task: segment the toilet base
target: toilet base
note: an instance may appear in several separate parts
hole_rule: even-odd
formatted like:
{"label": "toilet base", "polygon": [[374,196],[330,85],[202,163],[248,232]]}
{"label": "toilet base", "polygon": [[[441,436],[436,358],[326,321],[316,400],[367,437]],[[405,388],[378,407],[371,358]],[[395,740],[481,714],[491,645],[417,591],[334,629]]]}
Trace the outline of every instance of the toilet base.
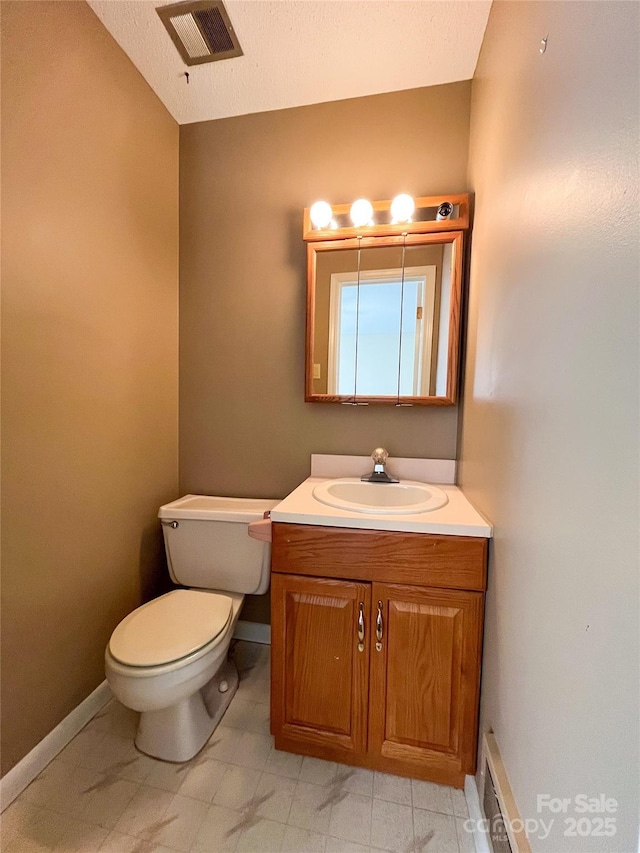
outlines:
{"label": "toilet base", "polygon": [[[238,687],[238,673],[234,662],[228,659],[219,669],[212,679],[200,690],[176,704],[164,709],[142,712],[135,741],[138,750],[154,758],[175,763],[183,763],[190,760],[205,746],[226,710]],[[227,690],[221,693],[219,688],[226,681]]]}

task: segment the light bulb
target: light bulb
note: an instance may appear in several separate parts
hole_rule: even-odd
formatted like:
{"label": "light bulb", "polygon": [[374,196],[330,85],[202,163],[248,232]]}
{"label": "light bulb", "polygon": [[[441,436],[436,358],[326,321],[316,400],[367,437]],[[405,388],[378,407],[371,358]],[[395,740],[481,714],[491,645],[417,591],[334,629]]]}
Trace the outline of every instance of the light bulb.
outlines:
{"label": "light bulb", "polygon": [[310,207],[310,217],[311,221],[316,228],[321,229],[328,227],[332,219],[332,209],[330,204],[325,201],[317,201]]}
{"label": "light bulb", "polygon": [[415,209],[415,203],[413,198],[409,194],[403,193],[396,196],[391,203],[391,213],[394,222],[409,222]]}
{"label": "light bulb", "polygon": [[367,225],[371,223],[373,214],[373,208],[371,204],[367,199],[362,198],[355,201],[352,205],[350,211],[350,216],[354,226],[359,227]]}

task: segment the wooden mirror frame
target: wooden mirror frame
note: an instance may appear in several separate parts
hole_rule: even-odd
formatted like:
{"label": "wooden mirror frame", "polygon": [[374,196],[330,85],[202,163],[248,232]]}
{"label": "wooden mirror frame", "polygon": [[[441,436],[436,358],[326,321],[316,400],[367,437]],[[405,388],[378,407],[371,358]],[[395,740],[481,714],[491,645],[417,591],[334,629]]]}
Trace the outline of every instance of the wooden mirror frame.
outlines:
{"label": "wooden mirror frame", "polygon": [[[357,405],[378,404],[411,406],[416,405],[454,406],[457,400],[460,355],[462,276],[464,231],[444,231],[439,229],[433,233],[411,233],[398,236],[364,236],[347,239],[322,240],[307,244],[307,302],[306,335],[305,402],[349,403]],[[452,244],[454,248],[454,262],[452,267],[446,390],[446,396],[367,396],[316,394],[313,389],[316,264],[318,253],[332,250],[383,247],[427,245],[444,243]],[[376,226],[370,226],[369,233]]]}

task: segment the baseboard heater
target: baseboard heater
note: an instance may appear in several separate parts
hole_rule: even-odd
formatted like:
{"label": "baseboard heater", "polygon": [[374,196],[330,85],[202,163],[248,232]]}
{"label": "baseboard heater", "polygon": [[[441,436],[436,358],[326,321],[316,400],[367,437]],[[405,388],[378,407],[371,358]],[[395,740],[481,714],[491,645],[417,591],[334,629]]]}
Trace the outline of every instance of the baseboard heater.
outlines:
{"label": "baseboard heater", "polygon": [[492,853],[531,853],[531,848],[525,833],[502,759],[493,733],[487,733],[483,740],[483,767],[484,787],[482,799],[482,807],[487,823],[487,834]]}

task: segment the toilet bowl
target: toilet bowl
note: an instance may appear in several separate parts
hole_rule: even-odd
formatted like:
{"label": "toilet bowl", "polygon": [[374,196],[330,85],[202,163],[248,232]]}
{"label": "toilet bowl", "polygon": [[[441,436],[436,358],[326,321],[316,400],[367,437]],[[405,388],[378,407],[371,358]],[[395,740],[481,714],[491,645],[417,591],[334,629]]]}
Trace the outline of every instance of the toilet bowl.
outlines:
{"label": "toilet bowl", "polygon": [[265,593],[269,582],[270,544],[250,539],[246,532],[249,524],[262,518],[277,502],[189,495],[160,509],[170,574],[177,583],[199,587],[195,589],[177,589],[141,606],[127,616],[114,630],[105,653],[106,678],[115,696],[126,706],[142,713],[135,741],[137,748],[148,755],[168,761],[181,762],[189,760],[205,745],[225,711],[237,687],[237,669],[226,657],[245,593]]}

